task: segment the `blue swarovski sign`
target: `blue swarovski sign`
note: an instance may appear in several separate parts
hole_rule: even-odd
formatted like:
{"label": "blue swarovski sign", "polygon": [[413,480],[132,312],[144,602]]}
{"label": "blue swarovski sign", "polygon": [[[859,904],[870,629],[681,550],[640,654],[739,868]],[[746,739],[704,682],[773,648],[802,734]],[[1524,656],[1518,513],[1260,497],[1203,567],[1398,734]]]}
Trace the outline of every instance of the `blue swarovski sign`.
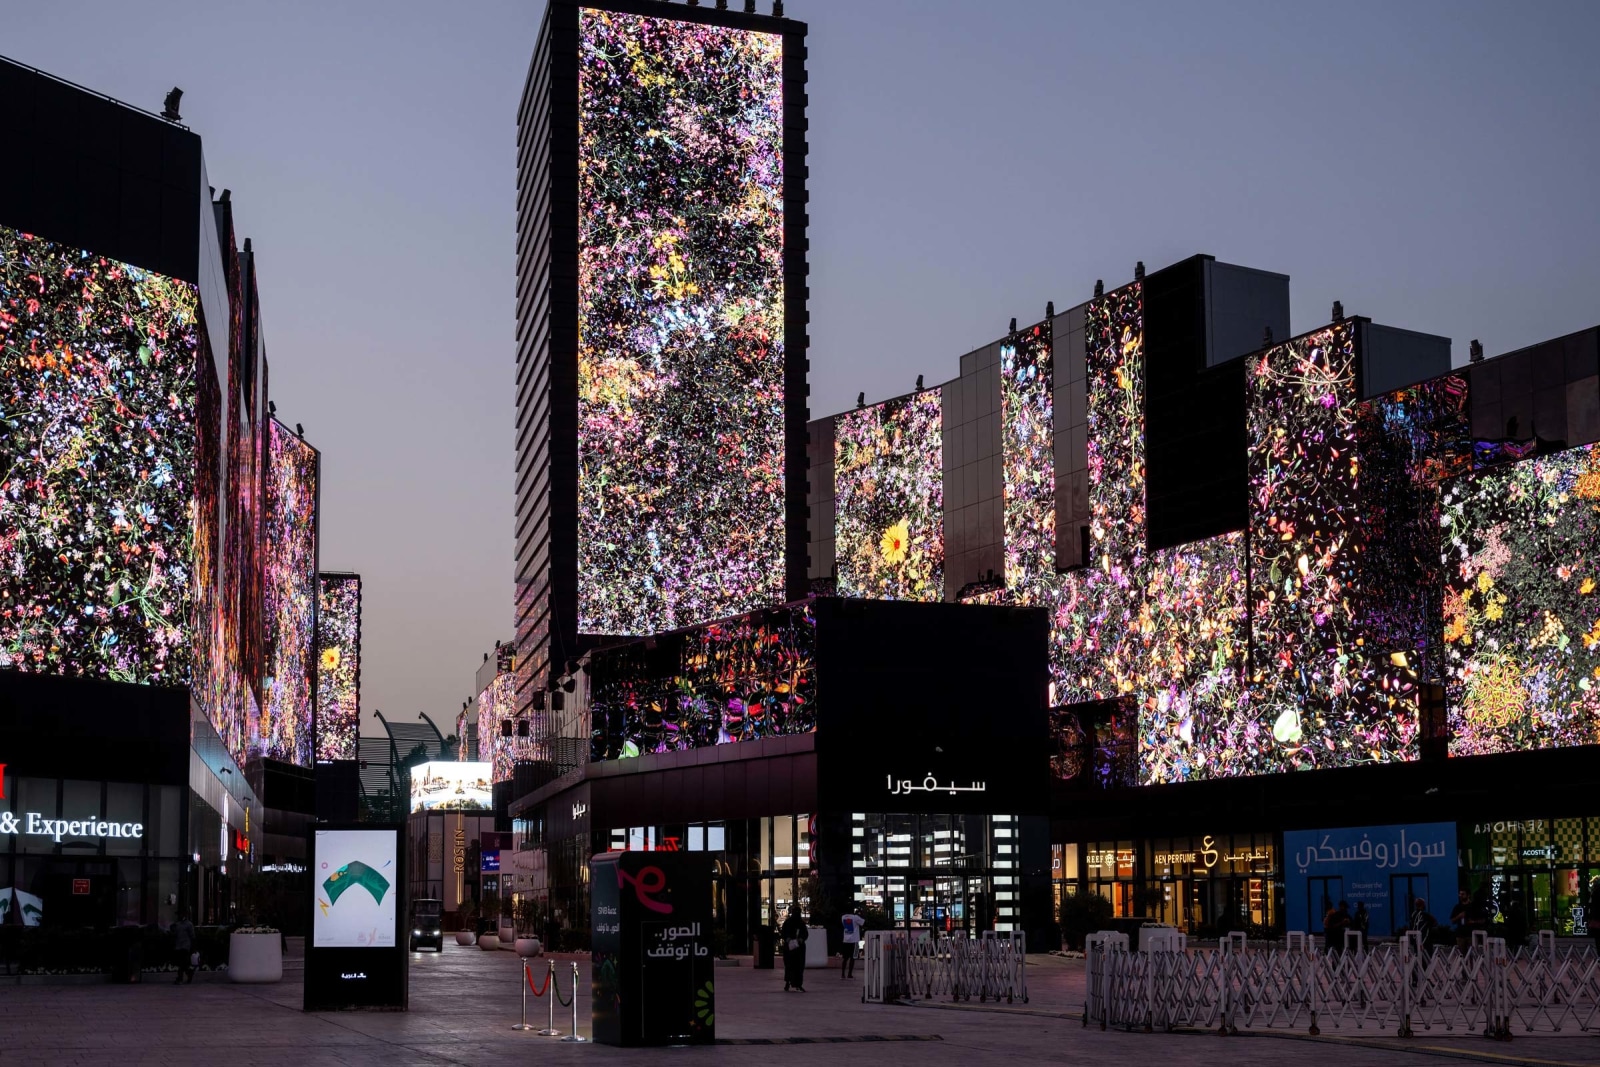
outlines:
{"label": "blue swarovski sign", "polygon": [[1322,933],[1325,913],[1344,899],[1353,911],[1364,902],[1370,914],[1369,936],[1391,936],[1406,926],[1415,899],[1423,899],[1439,924],[1446,924],[1458,894],[1456,827],[1452,822],[1285,832],[1284,838],[1287,929]]}
{"label": "blue swarovski sign", "polygon": [[483,850],[481,854],[480,873],[495,873],[500,871],[500,850]]}

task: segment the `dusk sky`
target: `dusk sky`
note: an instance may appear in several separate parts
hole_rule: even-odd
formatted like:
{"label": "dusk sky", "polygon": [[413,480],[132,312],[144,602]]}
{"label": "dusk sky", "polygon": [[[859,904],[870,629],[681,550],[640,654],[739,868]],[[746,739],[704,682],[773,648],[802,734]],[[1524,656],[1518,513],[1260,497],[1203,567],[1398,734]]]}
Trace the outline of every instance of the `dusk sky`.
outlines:
{"label": "dusk sky", "polygon": [[[812,415],[909,391],[918,373],[933,384],[956,376],[958,355],[999,336],[1012,316],[1023,322],[1088,299],[1098,277],[1111,286],[1194,253],[1290,274],[1295,332],[1325,323],[1333,300],[1378,322],[1452,336],[1458,364],[1475,336],[1491,355],[1600,323],[1600,64],[1600,3],[1069,3],[1051,0],[791,0],[785,13],[809,23]],[[58,0],[8,11],[0,53],[153,111],[173,84],[184,88],[183,119],[202,136],[212,184],[233,190],[237,225],[257,250],[272,394],[286,423],[300,423],[323,455],[322,566],[365,576],[363,707],[406,720],[426,710],[448,733],[485,651],[512,635],[515,111],[543,9],[539,0],[128,4]]]}

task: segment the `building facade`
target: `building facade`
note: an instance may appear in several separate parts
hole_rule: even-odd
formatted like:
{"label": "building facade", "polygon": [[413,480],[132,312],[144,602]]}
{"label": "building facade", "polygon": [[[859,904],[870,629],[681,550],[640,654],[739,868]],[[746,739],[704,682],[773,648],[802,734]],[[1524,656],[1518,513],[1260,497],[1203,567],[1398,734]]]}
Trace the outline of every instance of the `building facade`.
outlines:
{"label": "building facade", "polygon": [[[21,65],[0,60],[0,89],[14,114],[14,159],[0,192],[0,405],[11,415],[0,456],[0,747],[10,785],[0,815],[24,829],[0,835],[0,863],[7,886],[36,899],[37,921],[51,926],[167,922],[185,907],[201,921],[228,921],[236,915],[235,889],[270,853],[277,866],[304,858],[287,825],[275,829],[270,850],[263,820],[270,810],[309,813],[309,792],[272,768],[309,771],[314,724],[318,457],[314,449],[271,417],[254,250],[236,240],[231,196],[209,186],[199,138],[175,116],[152,115]],[[35,823],[55,822],[60,832],[32,834]]]}

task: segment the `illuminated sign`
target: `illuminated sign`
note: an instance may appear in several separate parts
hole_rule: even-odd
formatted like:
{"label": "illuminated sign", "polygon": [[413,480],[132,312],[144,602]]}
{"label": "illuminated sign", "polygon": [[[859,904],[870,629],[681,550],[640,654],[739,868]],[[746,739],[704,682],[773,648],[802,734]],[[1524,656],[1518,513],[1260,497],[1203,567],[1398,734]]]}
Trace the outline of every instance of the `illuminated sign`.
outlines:
{"label": "illuminated sign", "polygon": [[953,779],[948,785],[939,783],[930,772],[921,782],[915,782],[909,779],[897,780],[891,775],[886,776],[888,792],[895,796],[907,795],[914,792],[945,793],[952,796],[965,792],[981,793],[987,791],[987,784],[983,782],[973,782],[967,785],[957,785]]}
{"label": "illuminated sign", "polygon": [[481,853],[480,871],[484,873],[496,873],[500,871],[500,850],[486,850]]}
{"label": "illuminated sign", "polygon": [[0,812],[0,835],[21,834],[50,837],[59,843],[64,836],[70,838],[117,838],[142,839],[144,832],[144,823],[106,821],[94,816],[80,820],[66,820],[48,819],[36,812],[27,812],[22,819],[12,812]]}
{"label": "illuminated sign", "polygon": [[72,880],[72,895],[77,896],[85,896],[90,895],[90,880],[86,878],[76,878]]}
{"label": "illuminated sign", "polygon": [[1226,853],[1216,848],[1216,839],[1209,834],[1201,839],[1201,849],[1186,851],[1159,852],[1153,857],[1157,866],[1201,865],[1210,870],[1220,862],[1226,864],[1271,862],[1273,857],[1270,849],[1258,850],[1252,848],[1233,853]]}
{"label": "illuminated sign", "polygon": [[411,771],[411,812],[442,811],[486,811],[494,809],[491,779],[492,765],[488,762],[431,761],[416,765]]}

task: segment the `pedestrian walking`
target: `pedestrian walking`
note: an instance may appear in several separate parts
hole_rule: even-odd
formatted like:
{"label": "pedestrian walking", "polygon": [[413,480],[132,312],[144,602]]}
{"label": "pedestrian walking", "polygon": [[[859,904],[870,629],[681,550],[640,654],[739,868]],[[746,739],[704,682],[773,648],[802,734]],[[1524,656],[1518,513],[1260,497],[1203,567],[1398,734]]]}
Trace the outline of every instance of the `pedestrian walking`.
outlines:
{"label": "pedestrian walking", "polygon": [[780,941],[784,958],[785,990],[804,991],[804,973],[808,930],[799,908],[796,904],[790,908],[780,930]]}
{"label": "pedestrian walking", "polygon": [[1350,928],[1360,933],[1362,937],[1363,947],[1367,939],[1370,922],[1370,914],[1364,901],[1358,901],[1354,911],[1351,916]]}
{"label": "pedestrian walking", "polygon": [[195,929],[186,911],[180,911],[178,919],[172,924],[173,948],[178,970],[175,984],[184,984],[186,976],[189,984],[192,984],[195,970],[194,958]]}
{"label": "pedestrian walking", "polygon": [[1336,907],[1329,910],[1324,919],[1325,949],[1329,952],[1337,952],[1343,949],[1345,931],[1350,928],[1352,918],[1347,901],[1341,899]]}
{"label": "pedestrian walking", "polygon": [[858,948],[864,928],[864,919],[856,911],[853,901],[850,908],[841,920],[843,933],[842,948],[841,979],[848,979],[852,978]]}

